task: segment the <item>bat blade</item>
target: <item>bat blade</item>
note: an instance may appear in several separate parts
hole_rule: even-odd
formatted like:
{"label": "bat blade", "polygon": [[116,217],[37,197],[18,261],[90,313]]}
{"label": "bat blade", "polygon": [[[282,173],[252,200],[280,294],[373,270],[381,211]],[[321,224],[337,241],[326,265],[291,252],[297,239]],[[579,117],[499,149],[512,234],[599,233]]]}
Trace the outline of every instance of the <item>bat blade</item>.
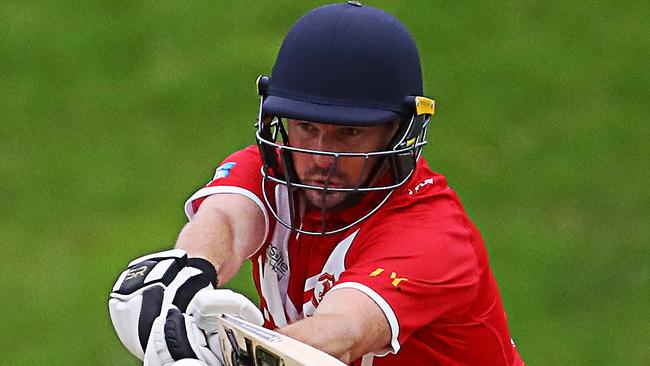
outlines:
{"label": "bat blade", "polygon": [[218,331],[222,352],[226,366],[346,366],[343,362],[315,348],[276,332],[253,324],[236,317],[223,314],[218,318]]}

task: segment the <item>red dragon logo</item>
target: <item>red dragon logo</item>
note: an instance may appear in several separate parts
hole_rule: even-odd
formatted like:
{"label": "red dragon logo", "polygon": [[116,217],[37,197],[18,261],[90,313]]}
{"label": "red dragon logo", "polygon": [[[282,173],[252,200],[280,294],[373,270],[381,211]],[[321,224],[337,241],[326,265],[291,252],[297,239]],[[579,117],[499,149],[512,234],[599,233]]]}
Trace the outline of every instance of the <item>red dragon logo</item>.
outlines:
{"label": "red dragon logo", "polygon": [[[318,278],[319,284],[314,289],[311,301],[316,308],[324,296],[333,286],[335,279],[333,275],[329,273],[322,273]],[[322,286],[322,291],[318,292],[319,286]]]}

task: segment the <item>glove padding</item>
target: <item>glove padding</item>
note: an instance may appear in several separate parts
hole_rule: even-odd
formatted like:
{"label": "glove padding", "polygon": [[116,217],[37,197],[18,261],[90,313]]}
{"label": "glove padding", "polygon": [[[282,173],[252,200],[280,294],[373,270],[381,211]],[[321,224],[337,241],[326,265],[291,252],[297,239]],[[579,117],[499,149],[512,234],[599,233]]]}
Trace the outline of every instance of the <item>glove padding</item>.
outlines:
{"label": "glove padding", "polygon": [[182,359],[172,364],[172,366],[206,366],[208,365],[203,362],[195,359]]}
{"label": "glove padding", "polygon": [[217,332],[218,327],[217,318],[223,314],[226,314],[238,317],[248,322],[261,326],[263,325],[264,321],[263,315],[256,305],[243,295],[237,292],[227,289],[217,289],[215,290],[201,291],[193,299],[187,309],[187,313],[192,315],[196,320],[197,324],[202,330],[213,333]]}
{"label": "glove padding", "polygon": [[172,308],[166,314],[157,318],[153,326],[145,354],[145,366],[171,366],[175,360],[194,358],[201,361],[210,366],[223,365],[223,361],[218,334],[218,323],[216,319],[225,313],[261,326],[264,320],[261,312],[252,302],[243,295],[228,289],[219,289],[198,292],[188,307],[187,314],[181,314],[179,310]]}
{"label": "glove padding", "polygon": [[173,366],[177,360],[193,359],[198,360],[209,366],[220,366],[224,365],[219,344],[218,333],[206,333],[197,326],[194,317],[188,314],[181,313],[179,309],[172,305],[165,315],[161,315],[154,321],[144,357],[144,366]]}
{"label": "glove padding", "polygon": [[128,350],[142,361],[154,320],[160,315],[163,308],[167,308],[172,304],[182,312],[186,310],[189,303],[197,292],[206,289],[214,289],[218,283],[215,269],[208,261],[200,258],[188,258],[184,250],[174,249],[141,257],[129,263],[128,267],[119,277],[114,286],[109,298],[109,309],[113,325],[121,341]]}

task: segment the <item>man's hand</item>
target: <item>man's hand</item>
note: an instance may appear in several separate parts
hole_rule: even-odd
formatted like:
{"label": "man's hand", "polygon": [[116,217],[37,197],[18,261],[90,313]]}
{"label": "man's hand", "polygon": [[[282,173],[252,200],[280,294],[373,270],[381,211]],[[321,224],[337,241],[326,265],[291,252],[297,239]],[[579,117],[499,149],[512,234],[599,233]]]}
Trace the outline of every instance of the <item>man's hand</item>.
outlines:
{"label": "man's hand", "polygon": [[216,319],[222,314],[226,314],[238,317],[248,322],[261,326],[263,325],[264,321],[263,315],[256,305],[243,295],[237,292],[227,289],[216,289],[218,290],[203,291],[197,294],[188,307],[187,313],[193,316],[196,320],[197,325],[202,329],[208,332],[217,332],[217,327],[218,323]]}
{"label": "man's hand", "polygon": [[177,360],[193,359],[198,360],[209,366],[223,366],[223,362],[219,343],[218,334],[205,332],[198,327],[193,316],[181,313],[179,309],[172,305],[165,314],[161,315],[154,321],[144,357],[144,366],[173,366]]}
{"label": "man's hand", "polygon": [[120,275],[111,292],[109,302],[109,309],[113,325],[121,341],[127,349],[142,361],[154,320],[161,314],[161,310],[173,304],[179,311],[184,312],[196,293],[202,290],[215,288],[218,282],[215,269],[208,261],[200,258],[188,258],[184,250],[174,249],[141,257],[129,263],[128,268]]}
{"label": "man's hand", "polygon": [[219,342],[217,318],[224,314],[236,316],[254,324],[262,325],[263,319],[261,312],[253,303],[244,296],[236,292],[226,289],[218,289],[198,292],[189,306],[186,314],[182,313],[175,307],[171,306],[165,313],[160,315],[154,322],[148,344],[146,348],[144,360],[145,366],[172,366],[176,360],[191,359],[197,359],[210,366],[223,366],[223,359]]}

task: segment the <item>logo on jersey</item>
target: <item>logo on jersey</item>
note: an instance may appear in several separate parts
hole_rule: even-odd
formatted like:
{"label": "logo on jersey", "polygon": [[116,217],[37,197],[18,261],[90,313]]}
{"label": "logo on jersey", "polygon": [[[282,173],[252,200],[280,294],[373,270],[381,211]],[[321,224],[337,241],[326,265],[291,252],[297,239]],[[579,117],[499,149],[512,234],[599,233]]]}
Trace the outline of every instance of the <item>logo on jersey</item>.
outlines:
{"label": "logo on jersey", "polygon": [[230,173],[230,172],[236,164],[236,163],[232,162],[228,162],[220,166],[216,169],[215,174],[213,178],[213,180],[224,178],[226,178]]}
{"label": "logo on jersey", "polygon": [[412,195],[419,192],[422,188],[428,185],[432,185],[434,184],[434,180],[433,178],[429,178],[417,184],[413,190],[409,189],[408,190],[408,194],[411,195]]}
{"label": "logo on jersey", "polygon": [[327,259],[325,264],[320,272],[306,279],[304,288],[305,294],[302,312],[303,316],[310,316],[314,314],[316,308],[326,294],[335,284],[341,275],[345,270],[345,258],[359,230],[357,230],[338,243]]}
{"label": "logo on jersey", "polygon": [[278,280],[281,280],[287,273],[288,265],[285,261],[279,248],[273,245],[269,245],[269,246],[266,252],[267,257],[266,262],[277,275]]}
{"label": "logo on jersey", "polygon": [[327,273],[322,273],[318,278],[318,283],[315,287],[311,299],[312,304],[317,307],[320,302],[323,298],[326,293],[332,288],[336,279],[333,274]]}
{"label": "logo on jersey", "polygon": [[[399,288],[400,283],[404,281],[408,281],[408,279],[404,277],[397,277],[397,274],[393,271],[388,278],[392,279],[391,283],[395,288]],[[372,277],[377,277],[383,273],[385,269],[381,268],[377,268],[377,269],[370,273],[369,276]]]}

